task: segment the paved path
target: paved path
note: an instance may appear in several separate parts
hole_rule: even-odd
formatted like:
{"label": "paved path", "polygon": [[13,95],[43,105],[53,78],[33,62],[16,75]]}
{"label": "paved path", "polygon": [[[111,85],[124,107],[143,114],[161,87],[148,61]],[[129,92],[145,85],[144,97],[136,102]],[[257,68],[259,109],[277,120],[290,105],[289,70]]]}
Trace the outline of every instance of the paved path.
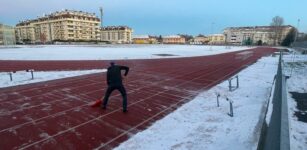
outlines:
{"label": "paved path", "polygon": [[[123,115],[121,105],[121,98],[117,91],[111,96],[108,109],[104,110],[89,107],[89,104],[104,94],[106,88],[105,81],[105,74],[101,73],[63,79],[21,86],[0,89],[0,145],[1,149],[92,149],[111,149],[127,139],[131,136],[145,129],[153,123],[175,110],[182,105],[191,100],[201,92],[232,76],[242,69],[256,61],[261,57],[272,53],[276,49],[268,48],[258,48],[249,50],[210,56],[183,58],[148,60],[127,60],[117,62],[131,67],[128,77],[124,80],[128,94],[128,113]],[[0,71],[8,71],[29,69],[42,70],[67,70],[84,69],[103,68],[107,67],[107,61],[0,61]]]}

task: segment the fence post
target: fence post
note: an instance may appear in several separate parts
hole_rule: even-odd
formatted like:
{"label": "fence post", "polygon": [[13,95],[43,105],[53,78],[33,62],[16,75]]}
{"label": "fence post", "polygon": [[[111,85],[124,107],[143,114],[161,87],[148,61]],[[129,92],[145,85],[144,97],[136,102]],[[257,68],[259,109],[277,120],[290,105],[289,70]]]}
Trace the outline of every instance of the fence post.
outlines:
{"label": "fence post", "polygon": [[229,81],[229,91],[232,91],[232,86],[231,79],[227,80]]}
{"label": "fence post", "polygon": [[31,74],[32,80],[34,79],[34,73],[33,75],[34,70],[32,69],[30,70]]}
{"label": "fence post", "polygon": [[227,114],[231,117],[233,117],[234,116],[233,111],[233,102],[227,98],[226,99],[228,102],[229,100],[230,108],[230,112]]}
{"label": "fence post", "polygon": [[13,81],[12,72],[10,72],[8,73],[10,77],[10,81]]}
{"label": "fence post", "polygon": [[219,99],[220,95],[221,94],[217,93],[217,107],[219,107]]}

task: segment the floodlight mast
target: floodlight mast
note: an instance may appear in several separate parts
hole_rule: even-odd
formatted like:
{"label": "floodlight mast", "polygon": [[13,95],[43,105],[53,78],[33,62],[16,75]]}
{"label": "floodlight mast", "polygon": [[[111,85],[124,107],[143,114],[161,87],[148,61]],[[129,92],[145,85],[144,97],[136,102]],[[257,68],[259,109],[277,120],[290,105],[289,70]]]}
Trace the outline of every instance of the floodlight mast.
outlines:
{"label": "floodlight mast", "polygon": [[103,27],[103,7],[101,7],[99,8],[100,12],[100,17],[101,23],[101,27]]}

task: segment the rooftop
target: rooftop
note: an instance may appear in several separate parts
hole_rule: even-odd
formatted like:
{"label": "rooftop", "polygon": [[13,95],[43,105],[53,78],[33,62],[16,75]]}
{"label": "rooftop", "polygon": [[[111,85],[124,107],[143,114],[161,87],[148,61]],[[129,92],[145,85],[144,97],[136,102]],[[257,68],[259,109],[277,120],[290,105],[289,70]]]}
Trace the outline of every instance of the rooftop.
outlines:
{"label": "rooftop", "polygon": [[[229,27],[224,29],[227,30],[246,30],[261,29],[270,29],[274,27],[272,26],[247,26],[245,27]],[[280,27],[287,28],[293,27],[294,26],[288,25],[284,25]]]}
{"label": "rooftop", "polygon": [[224,34],[212,34],[208,35],[208,37],[211,36],[224,36]]}
{"label": "rooftop", "polygon": [[73,16],[84,17],[94,18],[95,20],[100,21],[100,20],[96,15],[95,17],[95,13],[91,13],[80,11],[72,10],[64,9],[66,10],[58,11],[48,14],[44,14],[41,16],[37,16],[37,18],[35,19],[28,19],[20,21],[16,26],[25,25],[30,24],[28,23],[42,21],[50,19],[56,19],[60,17],[69,17]]}
{"label": "rooftop", "polygon": [[102,30],[123,30],[130,29],[131,31],[131,28],[127,26],[105,26],[107,27],[103,27]]}
{"label": "rooftop", "polygon": [[163,38],[181,38],[181,36],[179,35],[166,35],[168,36],[163,36]]}
{"label": "rooftop", "polygon": [[150,38],[149,35],[134,35],[133,38],[138,39],[145,39]]}

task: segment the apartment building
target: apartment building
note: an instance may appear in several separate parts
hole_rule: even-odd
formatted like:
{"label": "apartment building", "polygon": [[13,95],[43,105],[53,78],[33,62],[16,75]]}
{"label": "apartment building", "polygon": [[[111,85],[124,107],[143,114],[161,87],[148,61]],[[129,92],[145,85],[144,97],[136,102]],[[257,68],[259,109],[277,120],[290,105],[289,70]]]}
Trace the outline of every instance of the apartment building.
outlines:
{"label": "apartment building", "polygon": [[162,43],[165,44],[185,44],[186,41],[185,38],[182,37],[178,35],[171,35],[167,36],[163,36],[162,39]]}
{"label": "apartment building", "polygon": [[12,45],[16,44],[15,36],[15,32],[14,27],[6,25],[0,23],[0,45]]}
{"label": "apartment building", "polygon": [[101,35],[100,39],[103,41],[113,43],[132,43],[132,36],[133,30],[130,28],[126,26],[108,26],[100,29]]}
{"label": "apartment building", "polygon": [[210,34],[212,35],[208,35],[208,40],[209,40],[208,44],[212,44],[217,45],[225,44],[225,35],[223,34]]}
{"label": "apartment building", "polygon": [[94,41],[100,39],[99,33],[100,19],[96,17],[94,13],[89,13],[80,11],[68,10],[58,11],[42,17],[38,17],[37,19],[27,20],[22,21],[16,25],[16,35],[17,41],[21,42],[25,42],[36,43],[40,42],[42,43],[56,41]]}
{"label": "apartment building", "polygon": [[244,45],[244,43],[248,40],[249,40],[254,44],[260,43],[266,45],[280,45],[280,44],[287,35],[291,29],[295,28],[289,25],[287,26],[276,27],[272,26],[265,26],[245,27],[233,27],[227,28],[223,31],[226,37],[226,43],[231,44],[240,45]]}

